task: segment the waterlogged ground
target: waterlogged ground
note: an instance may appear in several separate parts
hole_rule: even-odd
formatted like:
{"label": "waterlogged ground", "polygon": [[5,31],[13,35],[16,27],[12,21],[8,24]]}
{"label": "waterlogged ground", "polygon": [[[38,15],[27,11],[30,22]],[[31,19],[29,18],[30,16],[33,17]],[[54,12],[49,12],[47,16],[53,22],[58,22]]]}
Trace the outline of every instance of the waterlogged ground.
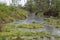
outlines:
{"label": "waterlogged ground", "polygon": [[[2,30],[5,32],[0,33],[0,36],[1,34],[2,38],[0,38],[2,40],[6,39],[7,40],[60,40],[60,31],[59,26],[55,27],[56,26],[53,22],[53,20],[47,21],[45,21],[49,19],[44,19],[46,18],[38,15],[35,15],[30,13],[28,16],[28,18],[24,20],[15,21],[11,23],[7,23],[6,26],[4,23],[5,28],[4,26]],[[51,21],[52,24],[50,24]],[[55,22],[56,22],[56,21],[55,20]],[[54,25],[53,26],[53,24],[54,24]],[[6,34],[6,32],[7,32],[7,33]],[[6,37],[3,37],[4,36]],[[5,39],[2,39],[3,38]]]}

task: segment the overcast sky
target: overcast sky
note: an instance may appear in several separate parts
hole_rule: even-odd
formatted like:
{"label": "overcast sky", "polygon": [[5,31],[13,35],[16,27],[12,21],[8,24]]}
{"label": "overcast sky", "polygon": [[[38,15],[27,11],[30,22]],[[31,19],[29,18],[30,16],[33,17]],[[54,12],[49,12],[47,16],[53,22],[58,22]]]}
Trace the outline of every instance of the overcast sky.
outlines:
{"label": "overcast sky", "polygon": [[[13,2],[10,0],[0,0],[0,2],[7,3],[8,6],[9,4]],[[22,4],[22,6],[28,1],[26,0],[20,0],[22,1],[18,3]]]}

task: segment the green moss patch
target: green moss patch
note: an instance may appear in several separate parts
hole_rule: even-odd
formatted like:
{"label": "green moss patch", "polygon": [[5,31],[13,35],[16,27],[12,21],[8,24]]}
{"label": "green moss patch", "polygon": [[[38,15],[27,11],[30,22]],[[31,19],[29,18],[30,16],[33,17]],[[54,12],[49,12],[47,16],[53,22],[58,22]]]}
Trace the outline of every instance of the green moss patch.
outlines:
{"label": "green moss patch", "polygon": [[26,28],[33,29],[38,28],[42,28],[42,25],[40,24],[18,24],[17,27],[20,28]]}

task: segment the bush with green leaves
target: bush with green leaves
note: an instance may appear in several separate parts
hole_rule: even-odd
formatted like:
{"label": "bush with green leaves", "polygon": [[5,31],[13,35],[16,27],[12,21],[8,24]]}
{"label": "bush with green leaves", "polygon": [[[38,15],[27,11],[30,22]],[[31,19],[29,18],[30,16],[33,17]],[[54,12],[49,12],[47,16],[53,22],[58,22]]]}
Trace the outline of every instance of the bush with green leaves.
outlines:
{"label": "bush with green leaves", "polygon": [[7,6],[6,4],[0,4],[0,23],[5,23],[12,22],[16,20],[22,19],[26,19],[28,16],[27,17],[28,13],[28,12],[24,10],[21,8],[20,8],[13,6],[9,5],[11,6]]}

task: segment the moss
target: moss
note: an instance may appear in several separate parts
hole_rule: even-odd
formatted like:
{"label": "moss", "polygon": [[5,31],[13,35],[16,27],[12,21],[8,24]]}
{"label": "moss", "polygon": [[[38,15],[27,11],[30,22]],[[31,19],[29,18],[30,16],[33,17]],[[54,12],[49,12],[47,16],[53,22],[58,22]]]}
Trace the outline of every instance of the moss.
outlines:
{"label": "moss", "polygon": [[36,23],[36,21],[32,21],[32,23]]}
{"label": "moss", "polygon": [[52,35],[56,38],[60,38],[60,36],[58,35]]}
{"label": "moss", "polygon": [[56,19],[53,17],[48,18],[50,19],[45,19],[47,20],[43,23],[45,24],[54,26],[56,28],[60,28],[60,19]]}
{"label": "moss", "polygon": [[15,25],[13,24],[9,24],[7,25],[3,25],[2,30],[3,31],[7,31],[8,32],[14,29],[15,29]]}
{"label": "moss", "polygon": [[24,40],[33,40],[31,39],[25,38]]}
{"label": "moss", "polygon": [[[9,37],[20,36],[36,36],[45,37],[49,34],[47,32],[42,32],[44,31],[40,32],[24,32],[20,30],[12,30],[14,31],[6,32],[0,32],[0,37]],[[49,36],[50,36],[51,35],[49,35]]]}
{"label": "moss", "polygon": [[43,31],[39,32],[38,31],[38,35],[41,37],[50,37],[50,33]]}
{"label": "moss", "polygon": [[16,27],[21,28],[27,28],[32,29],[37,28],[41,28],[43,26],[40,24],[18,24],[18,26]]}

